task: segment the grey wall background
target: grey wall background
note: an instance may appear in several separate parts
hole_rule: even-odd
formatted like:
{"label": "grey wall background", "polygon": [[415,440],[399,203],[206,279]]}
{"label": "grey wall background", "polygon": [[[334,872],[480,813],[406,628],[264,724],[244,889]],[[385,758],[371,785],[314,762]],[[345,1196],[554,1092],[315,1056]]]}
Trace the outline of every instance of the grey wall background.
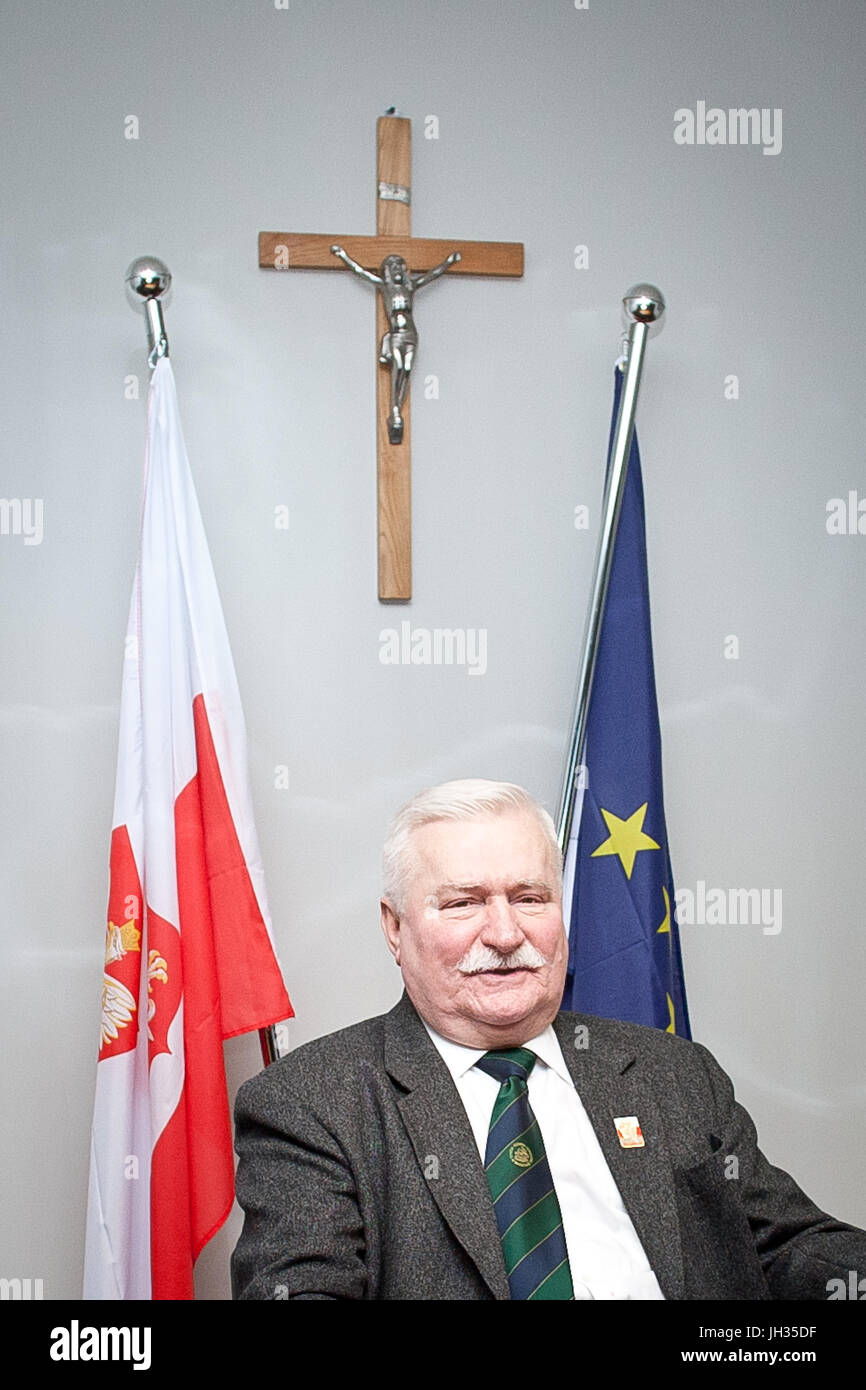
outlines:
{"label": "grey wall background", "polygon": [[[731,1072],[769,1153],[834,1215],[866,1223],[862,875],[865,536],[827,534],[828,499],[866,494],[860,355],[852,290],[861,281],[864,9],[856,0],[657,0],[431,3],[180,2],[59,4],[6,5],[0,93],[4,115],[2,496],[44,499],[43,541],[1,534],[2,616],[2,1275],[43,1277],[46,1297],[77,1297],[80,1285],[123,635],[135,563],[147,377],[143,325],[124,300],[123,272],[136,254],[163,256],[176,277],[166,313],[183,420],[245,702],[255,803],[278,942],[296,1012],[292,1045],[390,1007],[401,986],[377,928],[379,846],[390,813],[421,784],[457,775],[507,777],[556,806],[594,546],[623,291],[637,279],[657,282],[669,301],[666,328],[650,345],[639,411],[669,835],[677,885],[781,888],[785,915],[775,936],[755,925],[683,927],[683,954],[694,1032]],[[256,268],[257,231],[374,232],[375,118],[391,103],[413,119],[414,233],[526,242],[523,281],[443,281],[419,303],[419,375],[439,375],[440,399],[413,392],[415,599],[407,609],[376,601],[372,293],[343,275],[267,273]],[[488,670],[381,665],[378,633],[408,616],[414,625],[488,629]],[[676,145],[674,111],[697,104],[783,110],[783,149]],[[198,1296],[225,1297],[238,1213],[199,1261]],[[226,1047],[232,1091],[260,1065],[255,1038]],[[591,529],[574,529],[574,506],[591,506]],[[272,524],[278,504],[291,509],[287,533]],[[439,140],[423,138],[428,114],[439,117]],[[139,117],[139,139],[124,139],[126,116]],[[739,400],[724,398],[727,375],[739,377]],[[129,374],[140,379],[140,400],[124,398]],[[277,766],[289,767],[289,789],[274,788]],[[574,269],[577,244],[588,246],[588,268]]]}

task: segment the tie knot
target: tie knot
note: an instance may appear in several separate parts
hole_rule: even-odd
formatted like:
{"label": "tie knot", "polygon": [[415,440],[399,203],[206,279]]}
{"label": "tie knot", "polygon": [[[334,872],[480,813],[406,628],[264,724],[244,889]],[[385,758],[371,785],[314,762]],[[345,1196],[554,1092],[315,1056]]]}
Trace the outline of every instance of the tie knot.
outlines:
{"label": "tie knot", "polygon": [[488,1052],[476,1062],[476,1066],[502,1083],[514,1076],[526,1081],[537,1059],[533,1052],[524,1047]]}

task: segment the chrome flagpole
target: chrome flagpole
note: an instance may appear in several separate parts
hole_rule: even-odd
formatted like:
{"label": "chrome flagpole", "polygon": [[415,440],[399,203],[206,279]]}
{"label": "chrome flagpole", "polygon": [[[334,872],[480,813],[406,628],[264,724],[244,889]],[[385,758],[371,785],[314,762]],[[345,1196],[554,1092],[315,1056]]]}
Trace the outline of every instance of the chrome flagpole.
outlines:
{"label": "chrome flagpole", "polygon": [[[143,300],[149,352],[148,365],[153,370],[161,357],[170,355],[161,299],[170,289],[172,277],[167,265],[157,257],[143,256],[135,259],[126,271],[125,282],[129,301],[134,308],[139,309]],[[287,1051],[276,1024],[259,1030],[259,1039],[264,1066],[268,1066]]]}
{"label": "chrome flagpole", "polygon": [[664,313],[665,305],[662,294],[654,285],[640,284],[630,288],[623,300],[625,315],[629,323],[624,380],[617,415],[611,459],[602,506],[602,520],[586,622],[568,756],[561,794],[557,825],[559,843],[565,857],[571,835],[578,781],[582,768],[588,714],[599,641],[634,430],[635,415],[646,342]]}
{"label": "chrome flagpole", "polygon": [[144,256],[135,259],[128,268],[125,279],[129,301],[136,308],[140,308],[143,299],[149,348],[148,364],[152,370],[160,357],[169,355],[168,342],[162,310],[161,296],[169,291],[172,279],[171,274],[164,262],[154,257]]}

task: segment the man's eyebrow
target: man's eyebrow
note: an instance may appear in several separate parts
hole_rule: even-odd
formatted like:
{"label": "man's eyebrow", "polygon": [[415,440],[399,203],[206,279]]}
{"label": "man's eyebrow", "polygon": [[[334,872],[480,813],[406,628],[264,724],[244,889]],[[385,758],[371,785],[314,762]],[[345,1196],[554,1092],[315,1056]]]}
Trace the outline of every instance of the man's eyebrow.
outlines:
{"label": "man's eyebrow", "polygon": [[[438,897],[449,894],[460,894],[464,895],[476,893],[487,895],[491,890],[491,885],[482,883],[445,883],[437,886],[434,896]],[[523,880],[508,886],[507,891],[511,893],[531,891],[553,895],[553,884],[543,880]]]}
{"label": "man's eyebrow", "polygon": [[513,886],[511,890],[513,892],[534,891],[553,895],[554,889],[552,884],[545,880],[525,880]]}
{"label": "man's eyebrow", "polygon": [[448,894],[466,894],[486,891],[486,885],[478,883],[444,883],[436,887],[435,892],[436,896]]}

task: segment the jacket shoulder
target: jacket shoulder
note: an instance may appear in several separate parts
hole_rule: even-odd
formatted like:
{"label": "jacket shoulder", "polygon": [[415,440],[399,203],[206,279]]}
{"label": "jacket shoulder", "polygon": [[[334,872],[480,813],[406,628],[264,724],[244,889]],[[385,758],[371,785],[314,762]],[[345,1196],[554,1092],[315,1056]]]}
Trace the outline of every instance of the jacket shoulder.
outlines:
{"label": "jacket shoulder", "polygon": [[237,1092],[236,1113],[256,1108],[271,1097],[291,1095],[313,1101],[318,1096],[328,1096],[345,1091],[363,1070],[383,1065],[385,1024],[388,1014],[383,1014],[343,1028],[300,1045],[243,1083]]}
{"label": "jacket shoulder", "polygon": [[613,1051],[632,1050],[641,1055],[669,1056],[678,1052],[684,1055],[697,1051],[699,1045],[689,1040],[655,1027],[569,1011],[562,1011],[557,1015],[556,1026],[571,1034],[578,1026],[584,1026],[595,1039]]}
{"label": "jacket shoulder", "polygon": [[553,1023],[561,1045],[576,1037],[580,1029],[584,1030],[582,1045],[591,1048],[596,1055],[608,1060],[611,1065],[634,1063],[650,1072],[661,1070],[669,1074],[690,1075],[704,1079],[708,1070],[719,1068],[717,1062],[703,1045],[655,1027],[562,1010]]}

